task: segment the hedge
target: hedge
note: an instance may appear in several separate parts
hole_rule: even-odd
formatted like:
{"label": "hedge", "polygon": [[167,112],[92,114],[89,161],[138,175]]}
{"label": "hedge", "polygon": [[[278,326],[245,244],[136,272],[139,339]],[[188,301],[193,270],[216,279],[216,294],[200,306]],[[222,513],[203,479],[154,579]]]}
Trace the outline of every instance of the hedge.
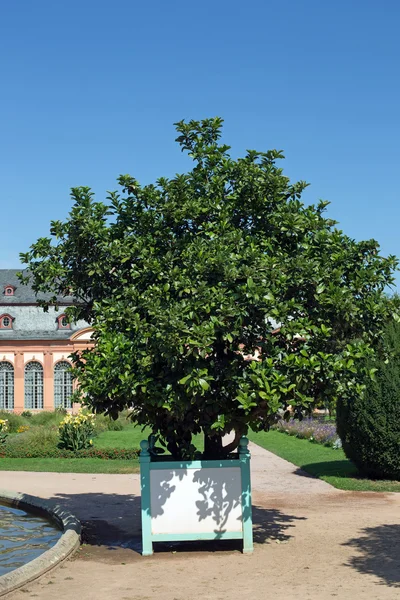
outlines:
{"label": "hedge", "polygon": [[27,449],[18,447],[14,448],[5,446],[0,449],[0,458],[88,458],[97,458],[107,460],[131,460],[139,458],[140,449],[129,449],[111,448],[97,449],[92,447],[74,452],[57,448],[35,448]]}

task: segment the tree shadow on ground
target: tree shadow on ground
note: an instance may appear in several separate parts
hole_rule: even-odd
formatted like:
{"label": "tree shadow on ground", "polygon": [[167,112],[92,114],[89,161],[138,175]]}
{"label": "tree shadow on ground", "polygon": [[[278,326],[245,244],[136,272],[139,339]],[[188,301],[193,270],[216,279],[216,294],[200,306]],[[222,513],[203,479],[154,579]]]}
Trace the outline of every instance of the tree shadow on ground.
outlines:
{"label": "tree shadow on ground", "polygon": [[349,460],[337,460],[333,461],[306,464],[294,471],[294,474],[305,477],[321,477],[326,476],[349,477],[355,478],[360,476],[357,469]]}
{"label": "tree shadow on ground", "polygon": [[[81,494],[58,494],[50,500],[74,514],[82,523],[82,542],[90,546],[101,546],[109,550],[128,549],[141,554],[141,505],[139,496],[107,493],[85,493]],[[290,529],[296,526],[296,521],[306,519],[288,514],[279,510],[253,506],[253,522],[254,542],[260,544],[267,544],[272,542],[285,543],[293,537],[290,533]],[[214,540],[205,542],[192,542],[154,543],[154,552],[161,551],[204,551],[241,550],[242,546],[241,540]]]}
{"label": "tree shadow on ground", "polygon": [[350,559],[347,565],[363,574],[367,574],[374,575],[379,578],[382,585],[387,585],[391,587],[400,588],[400,525],[395,524],[391,525],[386,525],[366,528],[362,531],[363,536],[349,540],[344,545],[357,550],[358,554]]}

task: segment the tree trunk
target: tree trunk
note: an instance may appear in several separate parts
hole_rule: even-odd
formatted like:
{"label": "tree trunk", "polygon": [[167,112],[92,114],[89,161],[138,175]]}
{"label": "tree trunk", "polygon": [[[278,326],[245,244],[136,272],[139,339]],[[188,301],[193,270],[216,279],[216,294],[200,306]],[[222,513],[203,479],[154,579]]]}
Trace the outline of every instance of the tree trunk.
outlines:
{"label": "tree trunk", "polygon": [[232,452],[235,451],[239,444],[240,439],[243,433],[239,431],[235,431],[235,436],[232,442],[231,442],[225,446],[222,445],[222,437],[218,435],[214,436],[209,436],[205,435],[204,453],[204,457],[208,459],[214,459],[223,458]]}
{"label": "tree trunk", "polygon": [[235,436],[233,441],[223,448],[224,454],[225,456],[234,451],[238,447],[242,434],[240,431],[235,431]]}
{"label": "tree trunk", "polygon": [[213,459],[222,458],[223,454],[222,438],[218,435],[214,436],[209,436],[205,435],[204,446],[204,457],[208,459]]}

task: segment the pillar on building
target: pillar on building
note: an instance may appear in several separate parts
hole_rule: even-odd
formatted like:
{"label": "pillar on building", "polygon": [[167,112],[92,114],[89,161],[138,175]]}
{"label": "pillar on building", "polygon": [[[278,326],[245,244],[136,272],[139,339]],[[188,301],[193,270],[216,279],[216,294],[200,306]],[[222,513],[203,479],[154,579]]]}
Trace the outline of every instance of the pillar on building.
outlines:
{"label": "pillar on building", "polygon": [[18,413],[22,412],[24,409],[24,356],[23,352],[16,351],[14,358],[14,411]]}
{"label": "pillar on building", "polygon": [[43,362],[44,374],[44,410],[50,411],[54,410],[54,390],[53,367],[53,356],[52,352],[44,352]]}

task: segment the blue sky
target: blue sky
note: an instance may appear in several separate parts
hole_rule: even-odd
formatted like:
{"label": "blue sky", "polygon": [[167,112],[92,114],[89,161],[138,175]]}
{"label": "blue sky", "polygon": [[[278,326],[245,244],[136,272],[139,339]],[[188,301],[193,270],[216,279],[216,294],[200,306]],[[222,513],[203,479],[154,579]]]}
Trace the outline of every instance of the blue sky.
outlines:
{"label": "blue sky", "polygon": [[49,231],[49,220],[66,217],[70,207],[69,188],[78,185],[90,185],[102,200],[107,190],[116,188],[116,176],[128,172],[144,183],[185,170],[188,164],[175,143],[174,121],[219,115],[225,119],[225,140],[236,157],[248,149],[282,148],[286,154],[285,171],[293,179],[306,179],[311,185],[304,198],[307,203],[322,198],[332,201],[328,215],[338,220],[346,233],[358,239],[376,238],[381,244],[383,253],[400,255],[400,217],[398,180],[400,160],[400,39],[398,35],[400,4],[397,0],[334,0],[293,0],[240,2],[221,0],[194,2],[183,0],[137,2],[130,0],[71,0],[67,2],[19,0],[0,6],[0,175],[3,215],[0,221],[0,267],[17,267],[19,252],[26,251],[31,243]]}

